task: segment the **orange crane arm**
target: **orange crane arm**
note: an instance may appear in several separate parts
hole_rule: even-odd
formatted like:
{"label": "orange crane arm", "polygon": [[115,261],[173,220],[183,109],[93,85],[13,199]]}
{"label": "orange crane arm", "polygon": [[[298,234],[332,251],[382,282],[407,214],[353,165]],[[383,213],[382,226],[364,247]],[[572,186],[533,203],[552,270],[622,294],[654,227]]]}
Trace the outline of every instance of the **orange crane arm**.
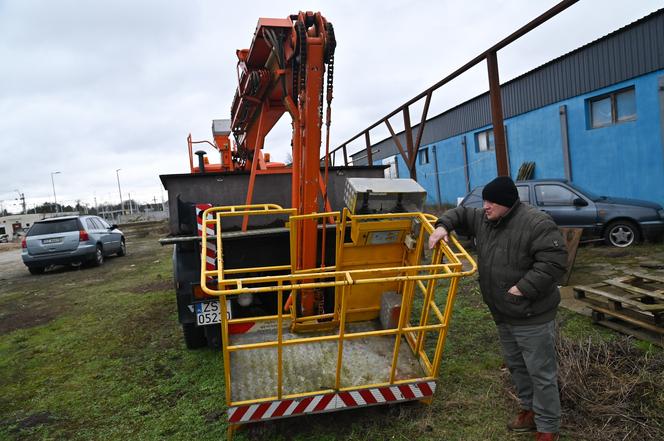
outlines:
{"label": "orange crane arm", "polygon": [[[290,170],[292,177],[292,206],[297,209],[299,214],[309,214],[319,211],[319,193],[326,183],[320,183],[320,163],[321,131],[323,124],[323,102],[325,73],[328,72],[328,106],[331,99],[331,70],[336,42],[332,25],[320,13],[302,12],[285,19],[260,18],[250,48],[237,51],[238,61],[238,86],[231,109],[231,130],[237,145],[236,155],[246,160],[244,167],[251,171],[248,204],[253,194],[253,182],[258,169],[265,137],[285,112],[292,118],[292,163]],[[316,221],[303,221],[298,230],[300,234],[297,266],[301,269],[317,267],[318,231]],[[312,315],[314,307],[313,295],[303,295],[301,308],[304,315]]]}

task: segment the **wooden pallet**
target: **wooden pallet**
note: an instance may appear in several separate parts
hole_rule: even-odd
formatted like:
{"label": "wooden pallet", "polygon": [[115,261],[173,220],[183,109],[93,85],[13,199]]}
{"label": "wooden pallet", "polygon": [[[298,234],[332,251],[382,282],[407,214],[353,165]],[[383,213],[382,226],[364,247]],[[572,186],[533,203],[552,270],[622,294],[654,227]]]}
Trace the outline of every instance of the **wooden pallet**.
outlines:
{"label": "wooden pallet", "polygon": [[576,298],[588,304],[591,309],[594,322],[607,327],[636,337],[664,347],[664,276],[633,272],[624,276],[606,280],[600,283],[574,286],[574,294]]}

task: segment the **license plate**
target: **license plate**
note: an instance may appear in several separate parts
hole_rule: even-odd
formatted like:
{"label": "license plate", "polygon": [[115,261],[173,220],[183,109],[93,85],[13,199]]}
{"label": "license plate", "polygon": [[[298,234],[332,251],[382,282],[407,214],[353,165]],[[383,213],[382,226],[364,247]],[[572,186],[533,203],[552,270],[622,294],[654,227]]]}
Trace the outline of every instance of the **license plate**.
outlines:
{"label": "license plate", "polygon": [[[213,324],[220,323],[221,313],[221,309],[218,301],[211,301],[207,302],[195,303],[196,319],[197,326],[203,326]],[[230,300],[226,300],[227,311],[227,319],[231,319],[231,311]]]}
{"label": "license plate", "polygon": [[50,238],[46,239],[43,239],[42,242],[44,244],[50,244],[61,243],[63,239],[61,238]]}

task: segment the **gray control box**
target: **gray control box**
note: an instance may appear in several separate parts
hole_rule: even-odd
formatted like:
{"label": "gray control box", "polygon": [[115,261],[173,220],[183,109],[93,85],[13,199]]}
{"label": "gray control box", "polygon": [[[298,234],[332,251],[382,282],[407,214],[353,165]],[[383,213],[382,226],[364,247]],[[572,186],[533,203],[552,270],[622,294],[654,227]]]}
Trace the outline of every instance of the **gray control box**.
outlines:
{"label": "gray control box", "polygon": [[344,202],[352,214],[375,214],[409,212],[417,212],[422,211],[426,197],[426,191],[418,183],[411,179],[360,178],[347,178],[344,194]]}

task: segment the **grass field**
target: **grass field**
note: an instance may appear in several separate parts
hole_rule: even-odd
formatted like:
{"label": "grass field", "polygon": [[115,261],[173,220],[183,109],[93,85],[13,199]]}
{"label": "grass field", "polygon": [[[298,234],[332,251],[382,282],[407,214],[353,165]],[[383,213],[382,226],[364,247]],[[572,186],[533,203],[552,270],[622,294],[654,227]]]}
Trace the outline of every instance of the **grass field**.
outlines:
{"label": "grass field", "polygon": [[[61,268],[41,276],[30,276],[26,270],[0,275],[0,439],[6,440],[137,440],[178,439],[217,440],[226,437],[223,370],[220,354],[212,350],[186,351],[177,319],[172,281],[171,248],[157,245],[158,232],[129,230],[127,257],[108,259],[103,267],[79,270]],[[510,396],[506,373],[499,369],[502,363],[495,328],[478,292],[475,278],[462,283],[453,316],[435,400],[430,406],[415,403],[371,408],[284,420],[252,426],[237,433],[236,439],[313,440],[522,440],[530,437],[506,433],[505,422],[517,410],[517,402]],[[572,339],[614,339],[615,334],[592,326],[588,318],[561,309],[560,318],[562,334]],[[606,256],[582,249],[576,265],[594,271],[594,262],[606,261]],[[563,440],[585,439],[568,426]],[[664,358],[662,351],[640,343],[650,356]],[[640,249],[660,255],[662,246]],[[638,250],[622,256],[623,260],[640,255]],[[661,411],[664,415],[664,398],[660,396]]]}

